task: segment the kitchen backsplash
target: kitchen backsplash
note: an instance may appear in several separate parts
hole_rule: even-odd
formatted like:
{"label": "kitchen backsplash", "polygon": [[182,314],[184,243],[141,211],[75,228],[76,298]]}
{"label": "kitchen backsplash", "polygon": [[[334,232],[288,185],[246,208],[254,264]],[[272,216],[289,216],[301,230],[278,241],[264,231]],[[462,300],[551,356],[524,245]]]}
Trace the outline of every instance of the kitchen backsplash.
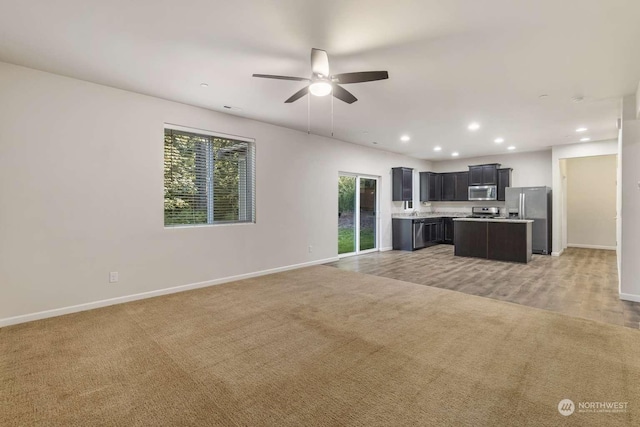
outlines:
{"label": "kitchen backsplash", "polygon": [[398,204],[397,208],[392,210],[392,217],[398,217],[410,215],[415,211],[418,215],[423,214],[437,214],[439,213],[456,216],[461,216],[470,215],[473,207],[477,206],[488,207],[496,206],[501,208],[501,213],[505,207],[505,202],[501,201],[470,201],[466,202],[435,202],[414,204],[414,210],[405,210],[401,208],[401,204]]}
{"label": "kitchen backsplash", "polygon": [[397,217],[409,215],[414,212],[428,214],[442,213],[459,216],[470,215],[473,207],[475,206],[488,207],[496,206],[504,209],[505,205],[505,201],[467,201],[465,202],[438,202],[414,203],[413,209],[404,210],[404,202],[393,202],[391,211],[392,217]]}

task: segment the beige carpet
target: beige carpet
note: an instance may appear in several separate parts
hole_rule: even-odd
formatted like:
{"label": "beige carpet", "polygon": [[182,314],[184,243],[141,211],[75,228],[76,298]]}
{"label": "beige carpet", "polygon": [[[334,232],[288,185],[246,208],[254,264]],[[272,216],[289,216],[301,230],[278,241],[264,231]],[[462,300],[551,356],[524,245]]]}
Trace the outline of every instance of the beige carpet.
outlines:
{"label": "beige carpet", "polygon": [[[26,425],[255,426],[373,426],[377,425],[572,426],[640,425],[640,331],[440,289],[319,266],[0,329],[0,426]],[[627,413],[577,413],[564,418],[557,410],[558,402],[565,397],[577,402],[628,401]]]}

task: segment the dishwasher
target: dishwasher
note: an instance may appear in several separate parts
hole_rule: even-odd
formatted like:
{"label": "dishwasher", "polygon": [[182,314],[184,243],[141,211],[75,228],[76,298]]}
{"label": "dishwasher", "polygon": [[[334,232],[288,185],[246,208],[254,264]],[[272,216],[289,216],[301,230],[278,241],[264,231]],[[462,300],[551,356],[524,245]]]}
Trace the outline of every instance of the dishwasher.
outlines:
{"label": "dishwasher", "polygon": [[420,249],[426,247],[425,234],[425,220],[413,220],[413,249]]}

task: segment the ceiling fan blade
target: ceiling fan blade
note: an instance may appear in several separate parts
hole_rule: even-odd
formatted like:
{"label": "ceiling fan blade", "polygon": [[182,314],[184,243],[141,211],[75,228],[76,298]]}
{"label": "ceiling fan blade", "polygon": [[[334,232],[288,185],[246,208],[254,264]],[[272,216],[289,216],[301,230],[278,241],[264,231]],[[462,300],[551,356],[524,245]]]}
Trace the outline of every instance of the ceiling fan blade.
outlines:
{"label": "ceiling fan blade", "polygon": [[338,74],[332,77],[337,83],[344,84],[357,83],[373,81],[388,79],[388,71],[368,71],[366,72],[358,72]]}
{"label": "ceiling fan blade", "polygon": [[328,56],[326,51],[320,49],[312,48],[311,53],[311,63],[312,73],[316,75],[319,74],[325,77],[329,77],[329,67]]}
{"label": "ceiling fan blade", "polygon": [[297,77],[285,76],[274,75],[258,74],[253,74],[253,77],[263,78],[278,79],[282,80],[303,81],[310,81],[310,79],[306,78]]}
{"label": "ceiling fan blade", "polygon": [[294,94],[289,98],[284,102],[286,103],[292,103],[306,95],[308,92],[308,86],[306,86]]}
{"label": "ceiling fan blade", "polygon": [[332,84],[333,88],[332,92],[333,96],[349,104],[351,104],[357,101],[357,99],[355,96],[345,89],[341,87],[336,84]]}

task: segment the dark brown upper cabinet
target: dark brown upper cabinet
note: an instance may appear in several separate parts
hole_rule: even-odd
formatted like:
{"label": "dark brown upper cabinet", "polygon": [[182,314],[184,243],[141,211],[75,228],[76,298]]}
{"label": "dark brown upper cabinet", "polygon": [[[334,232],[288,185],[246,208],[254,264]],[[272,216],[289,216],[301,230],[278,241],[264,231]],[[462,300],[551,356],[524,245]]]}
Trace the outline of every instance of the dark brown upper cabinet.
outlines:
{"label": "dark brown upper cabinet", "polygon": [[469,185],[475,186],[476,185],[498,185],[498,170],[501,164],[486,164],[484,165],[479,165],[469,166]]}
{"label": "dark brown upper cabinet", "polygon": [[456,173],[444,173],[440,176],[442,176],[442,201],[451,201],[455,200],[456,192],[456,182],[457,180]]}
{"label": "dark brown upper cabinet", "polygon": [[512,168],[502,168],[498,170],[498,181],[497,196],[497,200],[502,201],[506,201],[506,187],[510,187],[511,181],[511,176]]}
{"label": "dark brown upper cabinet", "polygon": [[392,201],[411,201],[413,198],[413,168],[397,167],[392,169]]}
{"label": "dark brown upper cabinet", "polygon": [[455,172],[455,176],[456,174],[455,201],[468,201],[469,172]]}
{"label": "dark brown upper cabinet", "polygon": [[420,172],[420,201],[424,202],[441,201],[468,201],[468,190],[469,172],[463,172],[437,173],[431,172]]}
{"label": "dark brown upper cabinet", "polygon": [[441,201],[442,199],[442,175],[438,173],[428,172],[420,172],[420,202]]}

